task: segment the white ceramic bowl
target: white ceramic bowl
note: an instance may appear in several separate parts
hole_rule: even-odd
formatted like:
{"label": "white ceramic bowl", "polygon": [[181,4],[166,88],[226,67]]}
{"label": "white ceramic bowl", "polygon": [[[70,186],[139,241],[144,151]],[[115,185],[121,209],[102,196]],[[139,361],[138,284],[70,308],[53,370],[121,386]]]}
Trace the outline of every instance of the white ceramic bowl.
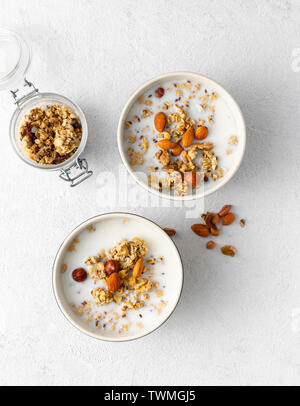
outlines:
{"label": "white ceramic bowl", "polygon": [[[100,340],[116,342],[135,340],[151,333],[163,325],[174,311],[180,299],[183,286],[183,265],[178,251],[173,241],[159,226],[147,219],[136,215],[124,213],[111,213],[97,216],[78,226],[63,242],[57,254],[53,268],[53,289],[58,304],[62,312],[69,322],[83,333]],[[144,323],[142,330],[134,328],[121,334],[117,331],[97,329],[94,323],[88,324],[85,320],[75,313],[70,304],[72,294],[88,294],[91,300],[90,292],[95,286],[93,280],[89,278],[84,284],[74,282],[72,278],[72,270],[79,268],[87,268],[84,262],[88,257],[95,255],[103,248],[107,250],[123,239],[131,239],[135,237],[140,237],[148,243],[150,255],[166,257],[164,263],[155,266],[160,266],[154,279],[161,278],[165,286],[163,299],[167,304],[162,313],[158,314],[152,312],[150,304],[140,311],[143,312],[143,319],[138,319]],[[70,252],[69,248],[75,238],[79,238],[80,242],[76,247],[76,252]],[[139,317],[139,312],[133,312],[127,316],[132,318]],[[64,275],[61,271],[64,264],[68,264],[68,270]],[[94,226],[97,230],[92,233],[86,229],[90,226]],[[83,301],[82,297],[78,296],[78,305]],[[120,311],[120,308],[115,305],[114,311]],[[99,311],[106,310],[102,306]]]}
{"label": "white ceramic bowl", "polygon": [[[215,192],[225,185],[235,174],[238,170],[242,162],[245,153],[246,143],[246,127],[243,115],[238,105],[231,95],[219,84],[205,76],[196,73],[186,72],[175,72],[165,74],[157,77],[144,84],[134,93],[126,104],[121,115],[118,128],[118,145],[120,154],[123,162],[128,171],[133,177],[135,181],[148,191],[157,195],[173,200],[194,200],[211,194]],[[199,188],[196,193],[184,197],[171,195],[166,193],[161,193],[148,185],[145,181],[146,176],[139,176],[138,172],[140,168],[133,169],[129,162],[126,151],[128,147],[125,144],[125,124],[128,119],[128,115],[136,102],[144,93],[153,88],[162,86],[164,82],[173,81],[179,81],[182,80],[188,80],[197,82],[215,92],[218,96],[224,100],[229,108],[236,123],[237,134],[239,141],[238,147],[236,152],[237,156],[232,167],[226,173],[222,179],[217,182],[203,188]]]}

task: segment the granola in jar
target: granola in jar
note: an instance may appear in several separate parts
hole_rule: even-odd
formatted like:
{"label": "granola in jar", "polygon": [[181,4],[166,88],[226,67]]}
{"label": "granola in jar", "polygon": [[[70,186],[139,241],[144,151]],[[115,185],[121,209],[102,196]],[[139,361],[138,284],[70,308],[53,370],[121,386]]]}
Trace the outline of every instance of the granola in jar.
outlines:
{"label": "granola in jar", "polygon": [[35,162],[40,165],[50,166],[57,165],[64,162],[74,155],[80,145],[82,137],[82,128],[81,123],[77,115],[67,107],[59,105],[51,105],[44,108],[38,107],[33,109],[25,116],[20,129],[20,139],[26,155]]}

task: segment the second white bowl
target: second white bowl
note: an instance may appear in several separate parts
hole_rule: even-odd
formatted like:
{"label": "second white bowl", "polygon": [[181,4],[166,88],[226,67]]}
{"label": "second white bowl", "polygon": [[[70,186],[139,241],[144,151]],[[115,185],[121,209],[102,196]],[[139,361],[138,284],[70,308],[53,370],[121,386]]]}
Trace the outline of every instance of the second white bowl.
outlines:
{"label": "second white bowl", "polygon": [[[238,105],[231,95],[219,84],[205,76],[196,73],[186,72],[176,72],[162,75],[157,77],[142,85],[132,96],[126,104],[120,118],[118,130],[118,141],[119,151],[123,162],[129,173],[134,177],[135,181],[148,191],[157,195],[165,197],[174,200],[194,200],[206,196],[215,192],[225,185],[235,174],[238,170],[240,166],[244,156],[246,145],[246,127],[243,115]],[[226,171],[223,178],[215,182],[210,182],[206,184],[195,193],[187,196],[173,196],[168,193],[160,192],[155,189],[150,187],[147,181],[149,173],[147,173],[145,168],[131,166],[127,153],[128,146],[125,139],[125,124],[134,105],[141,96],[151,89],[151,93],[157,87],[164,86],[166,82],[177,81],[184,81],[182,80],[200,83],[202,87],[207,88],[216,93],[226,104],[231,112],[232,118],[235,122],[236,130],[236,134],[228,134],[224,133],[224,137],[228,139],[230,135],[236,135],[238,138],[238,144],[235,151],[235,157],[232,165]],[[217,148],[218,146],[219,138],[214,140]],[[217,124],[222,130],[222,123]],[[154,159],[152,164],[155,166]],[[227,153],[224,149],[224,155]],[[222,139],[221,142],[226,143]],[[218,119],[216,116],[216,123]]]}

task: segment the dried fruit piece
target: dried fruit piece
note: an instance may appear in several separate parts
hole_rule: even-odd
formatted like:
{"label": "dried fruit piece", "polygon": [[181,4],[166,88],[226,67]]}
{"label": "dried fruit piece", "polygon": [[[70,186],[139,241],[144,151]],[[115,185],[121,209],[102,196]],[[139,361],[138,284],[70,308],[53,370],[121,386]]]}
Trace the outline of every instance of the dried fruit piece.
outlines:
{"label": "dried fruit piece", "polygon": [[221,250],[223,254],[223,255],[228,256],[235,257],[236,253],[236,251],[235,247],[231,246],[224,246]]}
{"label": "dried fruit piece", "polygon": [[190,185],[193,189],[197,187],[201,182],[201,177],[198,173],[192,172],[186,172],[184,175],[184,179],[188,185]]}
{"label": "dried fruit piece", "polygon": [[175,236],[176,234],[176,230],[169,228],[164,228],[164,231],[171,237]]}
{"label": "dried fruit piece", "polygon": [[157,145],[162,149],[167,150],[176,148],[178,144],[176,144],[176,143],[169,140],[162,140],[157,143]]}
{"label": "dried fruit piece", "polygon": [[208,226],[201,224],[196,224],[191,227],[194,233],[201,237],[203,237],[205,238],[209,236],[210,232]]}
{"label": "dried fruit piece", "polygon": [[198,140],[202,140],[206,139],[209,133],[209,132],[208,128],[204,126],[199,126],[201,127],[198,127],[195,133],[195,138]]}
{"label": "dried fruit piece", "polygon": [[140,258],[136,263],[133,270],[133,276],[136,280],[138,278],[142,275],[144,268],[144,259],[142,258]]}
{"label": "dried fruit piece", "polygon": [[231,211],[232,207],[231,205],[225,205],[219,213],[219,216],[222,217],[226,216],[230,211]]}
{"label": "dried fruit piece", "polygon": [[194,134],[194,128],[190,126],[184,135],[182,140],[182,144],[184,148],[187,148],[191,146],[193,142]]}
{"label": "dried fruit piece", "polygon": [[109,276],[114,273],[118,273],[120,270],[120,266],[119,262],[118,262],[114,260],[111,260],[106,263],[105,268],[106,274]]}
{"label": "dried fruit piece", "polygon": [[110,276],[107,280],[107,287],[109,291],[109,292],[113,293],[117,291],[120,287],[121,283],[121,280],[118,273],[114,273],[110,275]]}
{"label": "dried fruit piece", "polygon": [[159,112],[161,113],[156,114],[154,121],[155,127],[158,132],[163,132],[165,128],[167,120],[167,119],[164,113],[163,112]]}
{"label": "dried fruit piece", "polygon": [[215,243],[214,241],[210,241],[206,244],[206,248],[210,250],[214,249],[216,244]]}
{"label": "dried fruit piece", "polygon": [[224,217],[222,222],[223,226],[227,226],[232,224],[235,220],[235,215],[232,213],[227,214],[225,217]]}
{"label": "dried fruit piece", "polygon": [[180,156],[183,150],[182,146],[178,144],[177,145],[172,151],[171,150],[173,156]]}
{"label": "dried fruit piece", "polygon": [[83,282],[87,279],[88,275],[88,274],[83,268],[79,268],[79,269],[74,270],[72,274],[73,279],[77,282]]}
{"label": "dried fruit piece", "polygon": [[241,227],[244,228],[246,224],[246,220],[242,219],[241,218],[240,223]]}
{"label": "dried fruit piece", "polygon": [[155,91],[156,97],[161,98],[164,96],[165,92],[164,88],[161,87],[159,88]]}

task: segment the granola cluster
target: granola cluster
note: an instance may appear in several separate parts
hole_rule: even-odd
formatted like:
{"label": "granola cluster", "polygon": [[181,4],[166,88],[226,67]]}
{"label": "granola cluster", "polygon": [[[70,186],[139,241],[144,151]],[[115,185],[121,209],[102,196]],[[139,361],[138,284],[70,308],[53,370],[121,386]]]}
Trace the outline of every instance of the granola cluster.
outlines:
{"label": "granola cluster", "polygon": [[25,117],[20,129],[20,139],[27,155],[32,160],[41,165],[57,165],[67,160],[75,153],[79,146],[82,138],[82,127],[79,119],[71,110],[64,106],[56,105],[52,105],[45,108],[36,108],[32,110]]}
{"label": "granola cluster", "polygon": [[148,249],[146,242],[138,238],[135,238],[131,241],[124,240],[118,243],[113,249],[109,251],[110,258],[119,262],[123,270],[129,270],[133,268],[138,259],[146,256]]}

